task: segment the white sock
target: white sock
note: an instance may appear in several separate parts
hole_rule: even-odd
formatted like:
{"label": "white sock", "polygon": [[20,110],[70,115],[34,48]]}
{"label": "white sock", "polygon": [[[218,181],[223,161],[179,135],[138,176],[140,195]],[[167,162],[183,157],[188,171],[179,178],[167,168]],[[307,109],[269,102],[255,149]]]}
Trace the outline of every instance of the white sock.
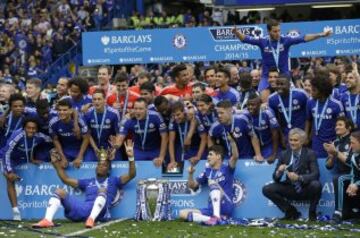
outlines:
{"label": "white sock", "polygon": [[19,210],[18,207],[14,207],[12,208],[13,214],[13,220],[17,221],[21,221],[21,215]]}
{"label": "white sock", "polygon": [[93,219],[94,221],[100,213],[104,207],[106,203],[106,198],[103,196],[97,196],[97,198],[95,199],[93,207],[91,213],[89,217]]}
{"label": "white sock", "polygon": [[209,216],[203,215],[200,213],[193,212],[193,221],[197,223],[200,223],[208,221],[210,218]]}
{"label": "white sock", "polygon": [[13,213],[20,213],[19,209],[17,208],[19,207],[13,207],[12,209]]}
{"label": "white sock", "polygon": [[59,198],[55,197],[51,197],[49,200],[48,205],[46,210],[45,219],[51,222],[52,222],[54,216],[57,211],[61,206],[61,202]]}
{"label": "white sock", "polygon": [[210,196],[213,208],[213,215],[220,218],[220,206],[221,198],[221,194],[220,190],[216,189],[215,189],[210,192]]}
{"label": "white sock", "polygon": [[334,214],[339,215],[341,218],[342,216],[342,212],[338,210],[335,210]]}

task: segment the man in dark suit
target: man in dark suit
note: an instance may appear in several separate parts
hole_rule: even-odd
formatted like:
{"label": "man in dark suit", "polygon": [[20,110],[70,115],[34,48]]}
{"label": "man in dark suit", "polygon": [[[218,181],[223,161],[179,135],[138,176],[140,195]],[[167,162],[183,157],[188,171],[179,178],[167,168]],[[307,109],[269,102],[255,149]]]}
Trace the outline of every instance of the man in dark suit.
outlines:
{"label": "man in dark suit", "polygon": [[310,220],[316,220],[316,208],[320,198],[322,186],[319,180],[319,170],[316,155],[311,149],[303,147],[306,137],[306,135],[304,131],[298,128],[295,128],[289,131],[289,142],[290,148],[280,154],[276,168],[273,174],[273,178],[274,182],[263,187],[263,194],[279,207],[279,209],[285,213],[284,219],[291,220],[297,220],[302,214],[289,202],[292,200],[310,200],[309,217]]}
{"label": "man in dark suit", "polygon": [[335,211],[332,220],[333,222],[338,223],[342,222],[342,220],[353,218],[359,218],[359,213],[355,212],[360,208],[360,142],[360,131],[355,131],[351,133],[350,142],[351,150],[347,157],[339,158],[350,167],[350,173],[342,175],[333,182],[337,184],[335,191],[335,196],[336,200],[335,207]]}

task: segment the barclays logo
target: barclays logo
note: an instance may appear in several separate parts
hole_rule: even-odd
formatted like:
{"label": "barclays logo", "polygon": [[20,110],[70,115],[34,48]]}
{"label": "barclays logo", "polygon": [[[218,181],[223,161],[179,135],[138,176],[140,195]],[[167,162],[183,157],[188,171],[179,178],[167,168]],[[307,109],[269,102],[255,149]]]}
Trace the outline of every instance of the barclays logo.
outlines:
{"label": "barclays logo", "polygon": [[106,46],[110,43],[110,37],[108,36],[102,36],[101,39],[102,44]]}
{"label": "barclays logo", "polygon": [[16,195],[19,196],[23,195],[24,196],[49,196],[53,195],[53,192],[58,188],[65,190],[68,194],[73,195],[80,195],[82,192],[69,186],[65,185],[60,185],[56,184],[46,185],[44,184],[40,185],[36,185],[26,184],[28,185],[15,184]]}
{"label": "barclays logo", "polygon": [[187,184],[187,180],[170,180],[169,183],[169,188],[172,196],[193,196],[200,193],[201,192],[201,188],[200,188],[196,191],[195,192],[189,188]]}
{"label": "barclays logo", "polygon": [[[233,27],[223,27],[219,28],[211,28],[209,29],[212,36],[215,41],[229,41],[238,40],[237,38],[232,32]],[[264,32],[262,28],[257,26],[245,26],[238,28],[239,29],[237,30],[243,34],[251,36],[257,38],[262,37]]]}
{"label": "barclays logo", "polygon": [[331,30],[335,35],[342,34],[359,34],[360,32],[360,24],[356,24],[358,25],[346,25],[340,26],[338,25],[333,27],[327,26],[323,29],[326,30]]}

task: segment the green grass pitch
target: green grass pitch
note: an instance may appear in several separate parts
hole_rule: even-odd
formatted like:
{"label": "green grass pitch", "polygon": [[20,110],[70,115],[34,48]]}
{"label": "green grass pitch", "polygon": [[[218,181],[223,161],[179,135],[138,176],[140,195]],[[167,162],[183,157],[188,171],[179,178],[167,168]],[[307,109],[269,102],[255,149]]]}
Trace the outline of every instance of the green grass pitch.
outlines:
{"label": "green grass pitch", "polygon": [[[192,223],[187,223],[178,221],[158,222],[138,222],[131,220],[126,220],[107,226],[102,227],[101,229],[89,230],[85,230],[83,223],[74,223],[67,221],[58,221],[60,225],[54,228],[50,229],[35,230],[31,229],[32,222],[28,221],[24,222],[18,222],[0,221],[0,237],[17,237],[21,238],[46,237],[71,237],[66,235],[80,231],[85,232],[72,237],[93,237],[105,238],[110,237],[137,238],[158,237],[162,238],[209,237],[226,237],[230,238],[243,237],[249,238],[250,237],[298,237],[314,238],[325,237],[360,237],[360,232],[350,232],[348,228],[360,228],[360,225],[342,226],[344,230],[334,231],[306,230],[280,229],[276,228],[249,227],[235,226],[229,225],[210,227],[203,226]],[[326,223],[316,223],[325,227]]]}

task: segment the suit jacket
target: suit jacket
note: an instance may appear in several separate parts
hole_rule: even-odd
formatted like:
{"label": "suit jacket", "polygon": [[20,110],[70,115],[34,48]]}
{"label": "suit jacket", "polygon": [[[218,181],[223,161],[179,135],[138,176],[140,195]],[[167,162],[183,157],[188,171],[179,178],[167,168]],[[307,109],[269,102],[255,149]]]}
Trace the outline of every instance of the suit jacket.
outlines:
{"label": "suit jacket", "polygon": [[[353,151],[351,151],[348,156],[346,162],[346,163],[351,169],[351,173],[348,173],[352,175],[353,179],[353,183],[358,184],[356,185],[360,186],[360,154],[358,153],[355,154]],[[354,159],[353,157],[354,154]]]}
{"label": "suit jacket", "polygon": [[[303,147],[301,150],[300,158],[300,163],[299,167],[297,171],[297,174],[301,176],[301,181],[303,185],[308,184],[312,181],[317,180],[319,180],[319,174],[320,176],[317,160],[317,158],[313,150]],[[280,173],[277,177],[276,172],[280,165],[284,164],[289,165],[289,164],[291,160],[292,150],[290,149],[285,150],[287,151],[282,151],[280,154],[276,168],[273,174],[273,180],[276,182],[280,182],[281,179],[284,173]],[[287,183],[292,184],[291,180],[286,176],[286,180],[283,182]],[[287,169],[289,172],[293,172],[293,166],[291,166]]]}

